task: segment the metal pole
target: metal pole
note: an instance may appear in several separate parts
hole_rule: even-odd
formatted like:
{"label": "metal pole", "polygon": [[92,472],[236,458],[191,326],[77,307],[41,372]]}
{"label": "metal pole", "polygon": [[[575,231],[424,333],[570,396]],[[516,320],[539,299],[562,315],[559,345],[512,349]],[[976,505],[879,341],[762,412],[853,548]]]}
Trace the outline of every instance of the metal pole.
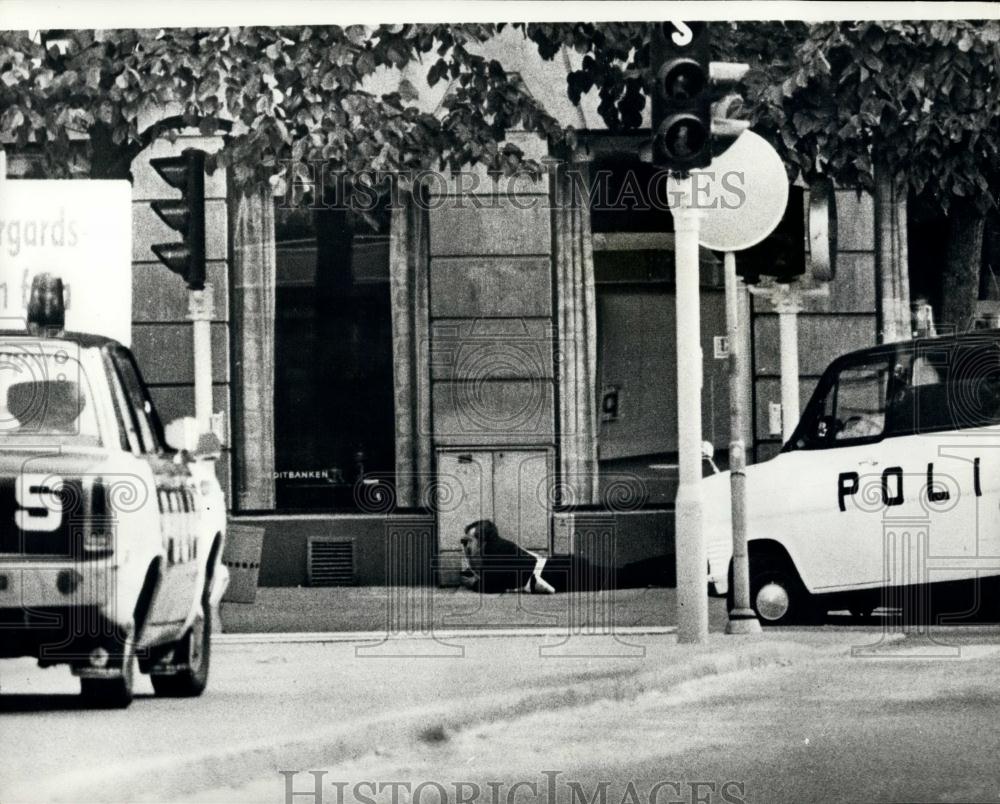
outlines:
{"label": "metal pole", "polygon": [[[742,352],[744,346],[739,311],[740,307],[741,281],[737,275],[735,254],[727,251],[724,256],[727,330],[729,346],[729,382],[731,438],[729,452],[731,491],[733,559],[733,606],[726,629],[727,634],[748,634],[761,633],[761,626],[752,609],[750,600],[747,540],[746,483],[746,460],[744,434],[749,412],[743,407],[746,400],[744,389],[750,379],[745,371],[747,363]],[[749,318],[743,322],[743,327],[749,327]],[[747,296],[745,289],[741,294]]]}
{"label": "metal pole", "polygon": [[699,245],[698,229],[701,212],[693,202],[692,183],[689,178],[682,180],[683,200],[674,210],[676,269],[676,322],[679,485],[676,500],[676,534],[678,641],[684,643],[704,643],[708,637],[707,558],[702,529],[702,453],[701,391],[703,365],[700,340]]}
{"label": "metal pole", "polygon": [[776,304],[779,315],[782,423],[782,439],[786,444],[799,420],[799,366],[797,332],[797,315],[801,309],[797,292],[788,286]]}
{"label": "metal pole", "polygon": [[214,312],[212,285],[206,284],[203,290],[193,290],[189,292],[189,316],[193,323],[194,369],[195,417],[198,423],[199,434],[211,433],[211,424],[213,404],[212,395],[211,324]]}

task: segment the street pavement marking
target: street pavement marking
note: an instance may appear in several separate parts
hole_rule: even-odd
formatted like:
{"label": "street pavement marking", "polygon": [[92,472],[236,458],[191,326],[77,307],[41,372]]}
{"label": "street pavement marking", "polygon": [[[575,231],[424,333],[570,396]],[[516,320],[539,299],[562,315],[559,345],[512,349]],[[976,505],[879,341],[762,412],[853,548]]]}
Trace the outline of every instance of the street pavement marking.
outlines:
{"label": "street pavement marking", "polygon": [[452,629],[428,632],[349,631],[335,632],[272,632],[216,634],[212,637],[213,644],[226,645],[293,643],[372,642],[423,640],[438,640],[476,638],[530,637],[570,636],[583,638],[588,637],[655,635],[669,635],[677,633],[677,626],[624,626],[604,631],[573,630],[567,627],[549,627]]}

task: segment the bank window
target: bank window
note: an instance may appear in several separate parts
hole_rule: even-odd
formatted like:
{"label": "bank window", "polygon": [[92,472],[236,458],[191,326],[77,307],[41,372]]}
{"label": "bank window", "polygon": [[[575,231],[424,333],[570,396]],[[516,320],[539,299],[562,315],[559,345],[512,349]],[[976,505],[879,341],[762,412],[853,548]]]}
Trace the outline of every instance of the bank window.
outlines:
{"label": "bank window", "polygon": [[280,209],[276,210],[275,428],[275,489],[277,510],[363,510],[366,484],[394,485],[394,425],[388,210],[380,209],[366,217],[338,209]]}

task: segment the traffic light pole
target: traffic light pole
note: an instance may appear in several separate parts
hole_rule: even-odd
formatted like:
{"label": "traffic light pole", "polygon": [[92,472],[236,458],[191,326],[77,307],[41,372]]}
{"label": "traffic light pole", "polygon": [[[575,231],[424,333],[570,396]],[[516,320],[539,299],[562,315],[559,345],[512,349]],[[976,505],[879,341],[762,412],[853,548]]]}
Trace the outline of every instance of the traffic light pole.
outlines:
{"label": "traffic light pole", "polygon": [[679,484],[676,500],[676,536],[678,641],[682,643],[705,643],[708,638],[707,556],[702,526],[702,423],[701,419],[702,357],[700,337],[699,258],[699,222],[701,211],[694,202],[693,181],[687,177],[680,180],[681,196],[679,204],[672,209],[675,233],[676,337],[677,361]]}
{"label": "traffic light pole", "polygon": [[214,304],[212,286],[207,283],[202,290],[189,290],[189,317],[193,324],[195,415],[200,434],[211,432],[213,407],[212,394],[211,323],[214,313]]}
{"label": "traffic light pole", "polygon": [[734,252],[728,251],[724,255],[727,331],[729,347],[729,383],[731,439],[729,453],[731,492],[733,559],[733,608],[730,612],[725,633],[742,635],[761,633],[761,626],[752,609],[750,597],[747,537],[746,482],[746,457],[744,436],[748,414],[744,390],[749,382],[747,357],[744,353],[745,344],[741,327],[741,317],[745,318],[742,325],[748,328],[747,301],[749,297],[736,272],[736,260]]}

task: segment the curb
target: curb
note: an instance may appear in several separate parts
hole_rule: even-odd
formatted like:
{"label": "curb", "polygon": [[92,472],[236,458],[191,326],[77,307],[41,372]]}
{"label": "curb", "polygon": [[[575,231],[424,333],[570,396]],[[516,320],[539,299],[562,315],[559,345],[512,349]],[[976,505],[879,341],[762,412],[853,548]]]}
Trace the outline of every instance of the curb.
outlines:
{"label": "curb", "polygon": [[677,632],[677,626],[625,626],[613,628],[605,632],[572,630],[567,627],[549,626],[531,627],[484,626],[475,628],[434,630],[426,632],[353,631],[319,632],[268,632],[215,634],[212,638],[213,645],[227,646],[231,645],[366,642],[428,641],[514,637],[554,637],[565,636],[602,638],[620,636],[669,635]]}
{"label": "curb", "polygon": [[582,677],[564,686],[515,691],[502,696],[482,696],[454,704],[435,704],[354,721],[277,741],[263,740],[231,748],[149,760],[104,768],[98,778],[77,773],[48,778],[43,786],[35,785],[31,793],[55,801],[115,801],[114,792],[128,789],[131,801],[161,801],[166,790],[176,800],[182,800],[185,794],[232,787],[253,781],[279,769],[323,768],[385,750],[438,740],[444,735],[482,723],[522,716],[544,709],[564,708],[601,699],[623,700],[651,690],[664,690],[691,680],[738,671],[822,660],[845,651],[844,645],[818,647],[785,640],[773,642],[727,636],[728,650],[705,653],[705,646],[678,646],[678,662],[669,666],[606,677]]}

